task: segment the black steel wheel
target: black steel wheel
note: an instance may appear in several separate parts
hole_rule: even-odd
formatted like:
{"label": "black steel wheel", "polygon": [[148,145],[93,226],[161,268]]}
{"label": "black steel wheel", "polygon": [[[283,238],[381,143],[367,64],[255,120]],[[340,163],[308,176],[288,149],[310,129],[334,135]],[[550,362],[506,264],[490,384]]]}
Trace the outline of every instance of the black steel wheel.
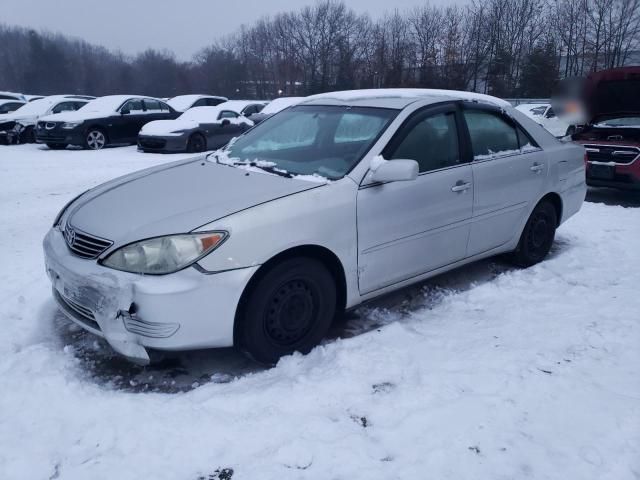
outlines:
{"label": "black steel wheel", "polygon": [[543,199],[535,208],[531,214],[523,231],[516,250],[513,254],[514,263],[522,267],[528,267],[536,264],[542,261],[548,254],[555,238],[555,234],[558,223],[557,213],[553,204],[549,201]]}
{"label": "black steel wheel", "polygon": [[297,351],[307,353],[322,340],[332,322],[336,309],[336,284],[329,270],[320,261],[310,258],[294,258],[285,260],[262,274],[245,297],[237,321],[236,344],[256,361],[266,364],[275,364],[280,357]]}

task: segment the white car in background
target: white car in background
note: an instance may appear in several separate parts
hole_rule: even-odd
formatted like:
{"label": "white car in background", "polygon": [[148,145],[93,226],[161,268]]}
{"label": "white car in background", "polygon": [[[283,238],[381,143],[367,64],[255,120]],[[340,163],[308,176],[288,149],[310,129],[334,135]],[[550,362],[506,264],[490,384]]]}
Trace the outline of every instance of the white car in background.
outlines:
{"label": "white car in background", "polygon": [[548,103],[533,103],[531,104],[521,104],[516,106],[515,108],[531,118],[555,136],[558,137],[563,137],[575,133],[576,129],[575,125],[570,124],[556,115],[552,106]]}
{"label": "white car in background", "polygon": [[0,115],[0,140],[10,144],[15,143],[33,143],[36,141],[35,134],[35,127],[39,119],[47,115],[78,110],[96,97],[78,95],[54,95],[31,101],[22,106],[13,112]]}
{"label": "white car in background", "polygon": [[289,107],[296,105],[305,99],[305,97],[280,97],[269,102],[260,112],[252,114],[249,118],[256,124]]}
{"label": "white car in background", "polygon": [[174,109],[179,112],[184,112],[195,107],[216,106],[229,100],[228,98],[220,96],[215,96],[199,94],[191,94],[187,95],[182,95],[171,98],[165,101]]}

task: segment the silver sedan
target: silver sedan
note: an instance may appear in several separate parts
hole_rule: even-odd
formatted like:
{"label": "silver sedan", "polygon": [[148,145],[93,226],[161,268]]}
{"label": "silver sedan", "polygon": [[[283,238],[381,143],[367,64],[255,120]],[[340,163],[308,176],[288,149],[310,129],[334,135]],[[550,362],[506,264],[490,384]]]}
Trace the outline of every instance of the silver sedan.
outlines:
{"label": "silver sedan", "polygon": [[147,169],[112,181],[83,193],[62,210],[44,241],[46,267],[58,305],[70,319],[92,333],[104,337],[117,352],[138,363],[149,363],[149,350],[178,350],[235,346],[267,365],[294,351],[308,352],[322,340],[332,322],[342,313],[370,299],[468,263],[507,252],[518,266],[527,267],[542,261],[550,250],[557,227],[579,210],[586,193],[583,147],[559,141],[508,103],[489,96],[450,91],[420,90],[375,90],[324,94],[310,98],[273,116],[214,154]]}

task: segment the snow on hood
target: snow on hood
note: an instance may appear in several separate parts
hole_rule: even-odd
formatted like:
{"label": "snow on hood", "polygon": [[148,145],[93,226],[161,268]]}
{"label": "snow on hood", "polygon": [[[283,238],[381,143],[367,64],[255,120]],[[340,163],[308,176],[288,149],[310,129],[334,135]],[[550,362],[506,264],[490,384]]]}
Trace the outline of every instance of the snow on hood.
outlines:
{"label": "snow on hood", "polygon": [[119,178],[95,188],[84,195],[70,207],[65,217],[74,227],[95,235],[114,241],[117,246],[144,238],[179,233],[189,232],[207,223],[265,202],[321,186],[321,184],[272,175],[252,174],[245,170],[205,161],[201,157],[164,165]]}
{"label": "snow on hood", "polygon": [[167,135],[180,130],[190,130],[198,127],[199,122],[188,120],[174,119],[176,120],[158,120],[150,122],[144,125],[140,131],[140,135]]}

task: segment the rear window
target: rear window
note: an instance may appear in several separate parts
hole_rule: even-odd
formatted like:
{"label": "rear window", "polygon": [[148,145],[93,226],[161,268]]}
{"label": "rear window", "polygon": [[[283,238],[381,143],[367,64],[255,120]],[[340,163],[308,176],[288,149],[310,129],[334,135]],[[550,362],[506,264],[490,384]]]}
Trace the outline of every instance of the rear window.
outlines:
{"label": "rear window", "polygon": [[465,110],[464,115],[468,128],[475,160],[479,160],[508,154],[519,153],[519,143],[518,134],[515,128],[504,119],[495,113],[477,110]]}

